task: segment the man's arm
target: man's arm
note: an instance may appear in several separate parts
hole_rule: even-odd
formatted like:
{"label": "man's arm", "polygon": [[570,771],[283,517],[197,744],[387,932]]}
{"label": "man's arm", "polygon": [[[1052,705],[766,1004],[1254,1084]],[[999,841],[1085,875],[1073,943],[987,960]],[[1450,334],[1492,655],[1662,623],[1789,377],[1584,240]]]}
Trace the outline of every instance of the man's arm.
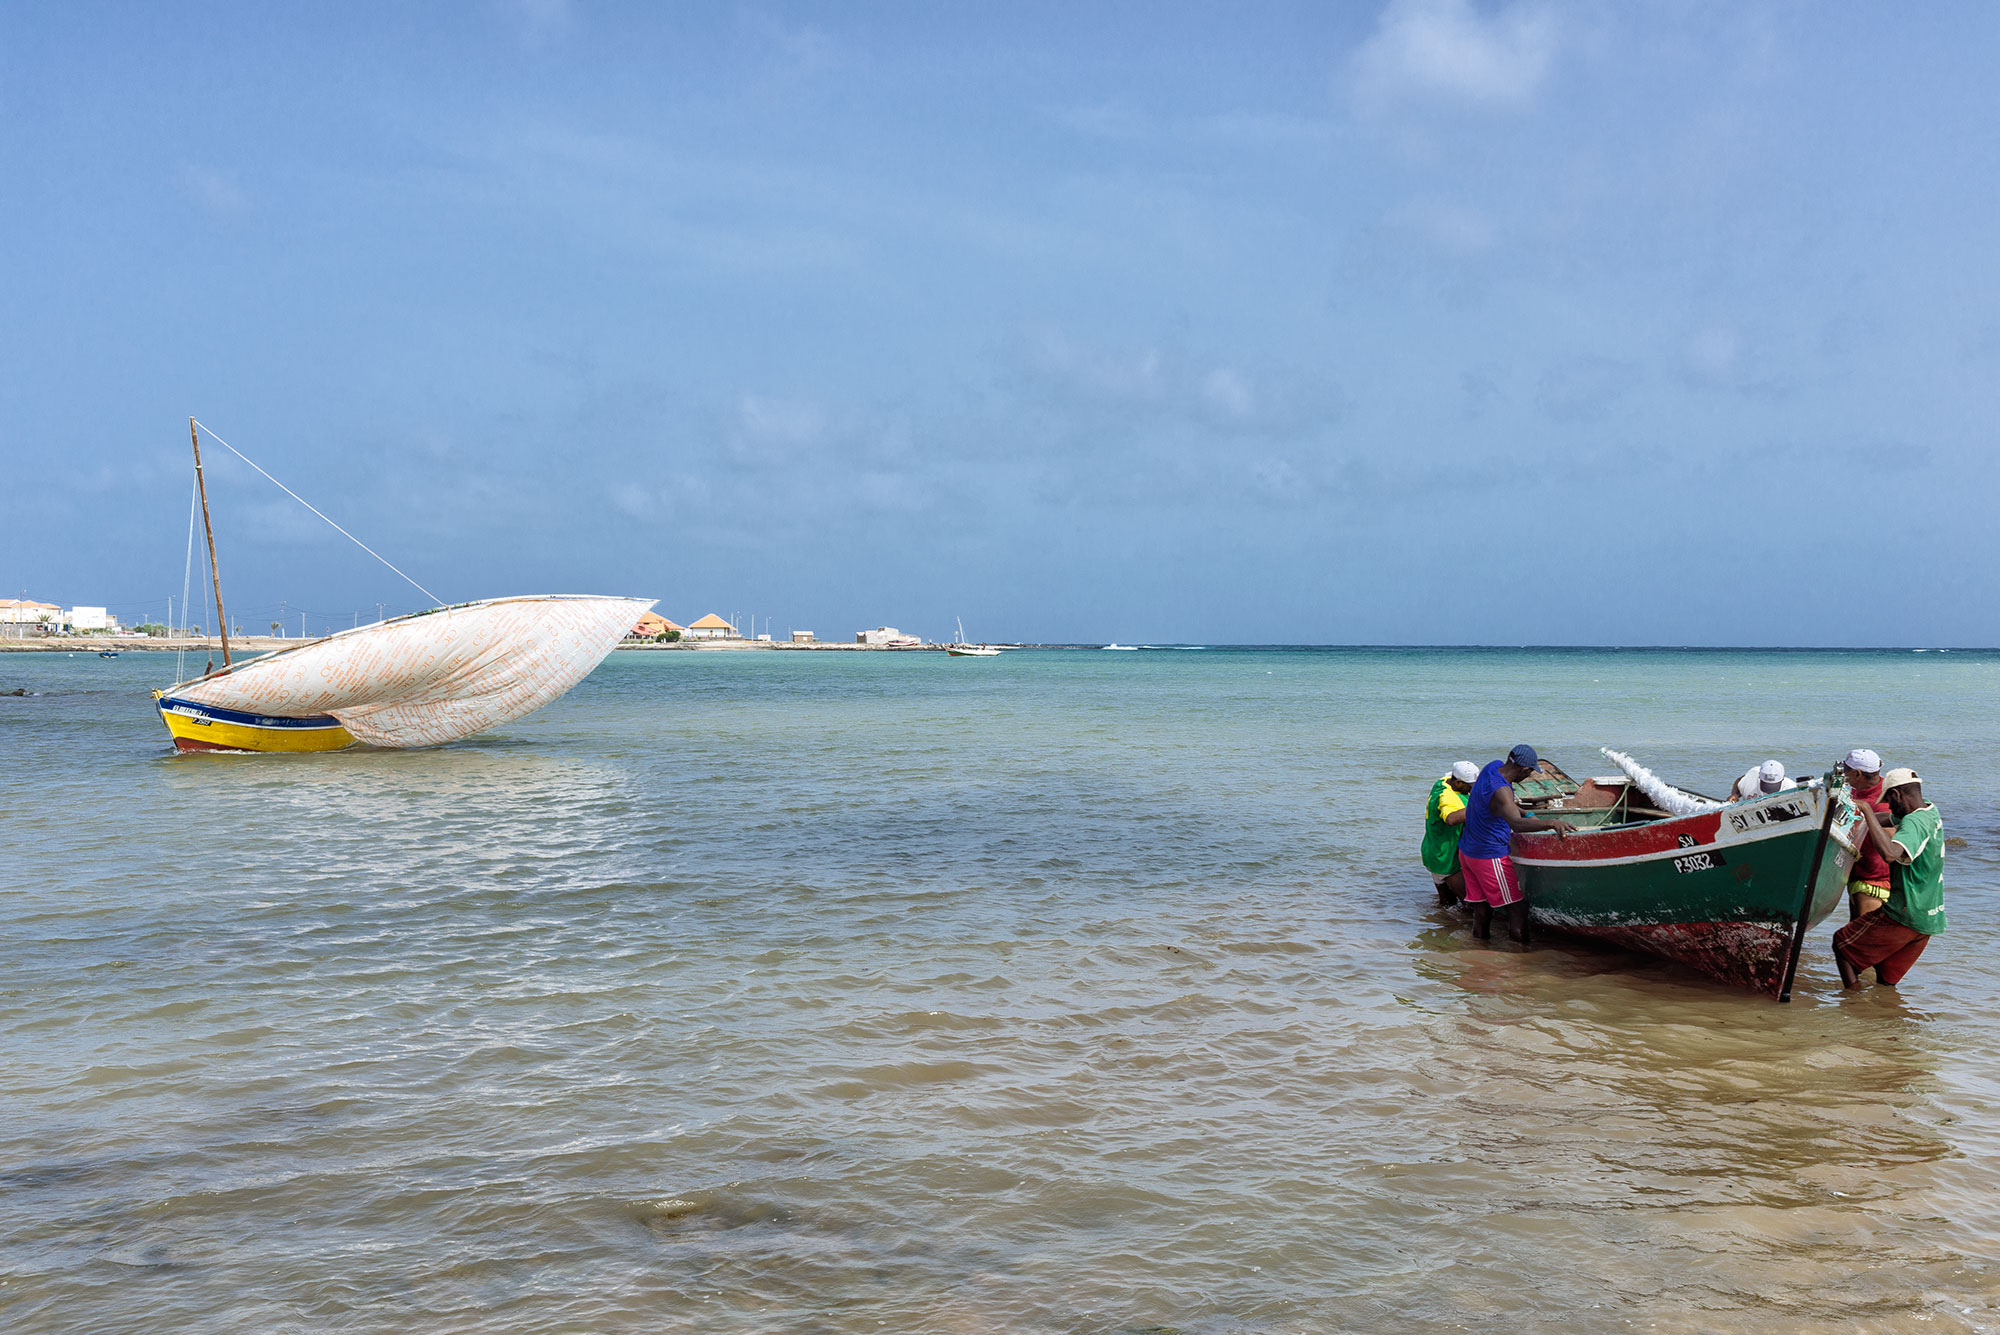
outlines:
{"label": "man's arm", "polygon": [[1466,817],[1466,808],[1462,806],[1443,817],[1443,822],[1449,826],[1463,825]]}
{"label": "man's arm", "polygon": [[1860,802],[1855,804],[1861,813],[1867,826],[1868,839],[1878,853],[1891,863],[1909,864],[1914,860],[1909,850],[1893,839],[1870,804]]}
{"label": "man's arm", "polygon": [[1524,814],[1518,805],[1511,787],[1496,789],[1491,800],[1491,807],[1495,814],[1501,816],[1514,832],[1555,831],[1563,838],[1572,832],[1572,827],[1561,821],[1530,817]]}

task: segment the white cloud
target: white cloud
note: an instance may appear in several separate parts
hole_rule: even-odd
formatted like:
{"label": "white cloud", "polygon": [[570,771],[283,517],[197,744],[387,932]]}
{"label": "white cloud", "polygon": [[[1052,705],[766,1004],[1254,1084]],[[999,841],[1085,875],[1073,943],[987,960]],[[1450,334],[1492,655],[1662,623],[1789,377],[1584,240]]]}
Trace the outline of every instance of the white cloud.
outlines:
{"label": "white cloud", "polygon": [[1734,324],[1717,323],[1702,327],[1690,336],[1682,349],[1680,370],[1686,382],[1707,388],[1731,390],[1752,395],[1780,394],[1790,391],[1790,379],[1777,370],[1769,350],[1753,340]]}
{"label": "white cloud", "polygon": [[1629,362],[1599,355],[1586,355],[1568,358],[1548,368],[1539,380],[1536,401],[1551,419],[1563,422],[1589,422],[1603,419],[1640,381],[1638,369]]}
{"label": "white cloud", "polygon": [[1313,434],[1339,416],[1339,392],[1326,375],[1269,364],[1251,368],[1194,358],[1182,351],[1154,346],[1119,351],[1083,345],[1059,331],[1044,331],[1028,348],[1029,393],[1042,405],[1080,424],[1088,420],[1093,434],[1102,439],[1108,429],[1127,430],[1139,420],[1172,421],[1193,429],[1233,435],[1295,436]]}
{"label": "white cloud", "polygon": [[1449,255],[1463,259],[1491,250],[1497,239],[1494,223],[1478,209],[1434,201],[1410,204],[1393,217],[1394,222]]}
{"label": "white cloud", "polygon": [[1690,339],[1685,351],[1685,366],[1690,375],[1697,379],[1720,383],[1729,381],[1734,377],[1742,352],[1742,339],[1735,329],[1724,326],[1711,326],[1698,332]]}
{"label": "white cloud", "polygon": [[191,165],[181,168],[180,185],[184,192],[204,211],[217,218],[234,218],[247,211],[250,203],[249,196],[227,173]]}
{"label": "white cloud", "polygon": [[1518,107],[1531,101],[1549,74],[1559,42],[1554,14],[1538,3],[1517,3],[1485,17],[1467,0],[1391,0],[1371,37],[1357,52],[1353,66],[1354,91],[1362,106],[1377,110],[1405,102],[1438,101],[1492,107]]}
{"label": "white cloud", "polygon": [[811,405],[778,401],[745,394],[738,403],[738,420],[743,435],[760,444],[787,446],[809,445],[816,442],[826,429],[824,414]]}
{"label": "white cloud", "polygon": [[1202,384],[1202,398],[1213,411],[1229,419],[1241,420],[1250,418],[1255,413],[1256,403],[1250,387],[1241,375],[1229,368],[1218,368],[1205,375]]}
{"label": "white cloud", "polygon": [[750,12],[742,16],[748,31],[773,57],[771,72],[783,81],[804,79],[837,68],[845,63],[847,54],[841,42],[825,30],[809,23],[792,24],[768,13]]}
{"label": "white cloud", "polygon": [[654,510],[654,502],[648,491],[640,485],[628,482],[615,487],[612,492],[613,502],[619,510],[634,517],[643,518],[650,516]]}
{"label": "white cloud", "polygon": [[855,481],[853,488],[855,497],[864,508],[874,511],[906,514],[922,512],[931,508],[934,502],[931,490],[922,480],[902,471],[870,471],[862,473]]}
{"label": "white cloud", "polygon": [[530,50],[538,50],[550,40],[561,35],[573,22],[573,13],[569,0],[504,0],[501,8],[506,21],[513,27],[523,46]]}
{"label": "white cloud", "polygon": [[1149,136],[1152,127],[1144,115],[1128,108],[1105,104],[1064,109],[1056,113],[1057,119],[1071,129],[1088,137],[1116,141],[1135,141]]}

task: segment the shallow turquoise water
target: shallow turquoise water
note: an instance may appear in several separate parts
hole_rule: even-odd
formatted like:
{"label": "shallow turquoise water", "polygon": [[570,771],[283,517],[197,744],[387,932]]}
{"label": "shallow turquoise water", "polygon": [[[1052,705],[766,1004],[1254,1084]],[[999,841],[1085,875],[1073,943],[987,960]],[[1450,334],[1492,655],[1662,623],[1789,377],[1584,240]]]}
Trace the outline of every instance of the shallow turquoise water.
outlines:
{"label": "shallow turquoise water", "polygon": [[[0,1325],[19,1330],[409,1331],[1120,1330],[1987,1328],[2000,1321],[2000,1069],[1993,1037],[2000,656],[1984,654],[1217,650],[1019,653],[982,661],[923,654],[624,653],[536,718],[452,748],[300,758],[171,755],[146,697],[171,660],[1,655],[0,710]],[[1608,743],[1709,792],[1767,754],[1815,770],[1858,743],[1921,769],[1948,822],[1951,924],[1900,990],[1841,995],[1818,930],[1791,1007],[1719,987],[1675,968],[1586,947],[1486,948],[1434,908],[1414,852],[1428,783],[1454,758],[1486,760],[1524,739],[1580,776]]]}

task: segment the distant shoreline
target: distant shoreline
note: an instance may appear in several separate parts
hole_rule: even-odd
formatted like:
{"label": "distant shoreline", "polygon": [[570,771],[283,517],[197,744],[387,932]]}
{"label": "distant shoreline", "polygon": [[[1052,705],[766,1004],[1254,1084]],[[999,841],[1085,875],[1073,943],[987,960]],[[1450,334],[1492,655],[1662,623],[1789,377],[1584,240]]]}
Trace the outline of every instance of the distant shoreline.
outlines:
{"label": "distant shoreline", "polygon": [[929,644],[897,646],[830,641],[794,642],[788,641],[703,640],[683,640],[667,643],[620,643],[613,651],[667,652],[682,651],[734,651],[738,650],[915,652],[944,650],[947,646],[940,644]]}
{"label": "distant shoreline", "polygon": [[[1758,654],[1918,654],[1983,654],[2000,652],[2000,648],[1973,646],[1736,646],[1708,645],[1450,645],[1376,644],[1210,644],[1194,645],[1151,644],[1133,647],[1151,650],[1280,651],[1464,652],[1502,654],[1523,652],[1573,654],[1610,653],[1709,654],[1753,653]],[[192,638],[115,638],[74,636],[25,639],[0,638],[0,653],[187,652],[220,651],[219,640]],[[950,646],[934,643],[912,646],[869,645],[839,642],[732,641],[684,641],[668,644],[620,643],[614,651],[796,651],[943,652]],[[296,638],[247,636],[231,638],[231,652],[262,653],[305,645],[326,637]],[[1011,643],[995,646],[1009,650],[1048,649],[1092,650],[1105,647],[1099,643]]]}
{"label": "distant shoreline", "polygon": [[[85,636],[68,636],[25,639],[0,639],[0,653],[62,652],[66,653],[99,652],[192,652],[213,650],[219,655],[222,647],[218,639],[146,637],[120,638]],[[312,642],[307,640],[260,636],[232,636],[230,643],[233,658],[237,652],[265,652]]]}
{"label": "distant shoreline", "polygon": [[[0,639],[0,653],[211,652],[220,655],[220,640],[195,638],[118,638],[83,636]],[[627,642],[615,646],[614,652],[745,651],[943,652],[947,645],[888,646],[838,642],[745,641],[741,640],[683,641],[665,644]],[[231,637],[232,657],[298,647],[326,637],[303,639],[266,636]],[[1082,647],[1068,646],[1011,645],[1007,648]]]}

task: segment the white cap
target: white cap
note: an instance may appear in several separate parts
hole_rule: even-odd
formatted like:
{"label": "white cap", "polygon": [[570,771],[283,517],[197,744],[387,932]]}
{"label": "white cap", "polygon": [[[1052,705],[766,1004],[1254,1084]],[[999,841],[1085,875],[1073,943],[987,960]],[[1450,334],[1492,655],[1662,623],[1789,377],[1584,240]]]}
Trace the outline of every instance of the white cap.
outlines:
{"label": "white cap", "polygon": [[1450,772],[1451,776],[1461,782],[1469,784],[1475,783],[1479,776],[1479,769],[1469,761],[1460,761],[1453,764]]}
{"label": "white cap", "polygon": [[1873,749],[1857,748],[1850,751],[1842,763],[1843,767],[1856,772],[1873,774],[1880,771],[1881,763],[1879,755]]}
{"label": "white cap", "polygon": [[1786,776],[1783,765],[1775,759],[1768,759],[1759,766],[1759,785],[1761,790],[1768,793],[1778,791]]}
{"label": "white cap", "polygon": [[1920,784],[1921,780],[1914,770],[1906,768],[1892,769],[1884,775],[1883,786],[1885,791],[1911,784]]}

